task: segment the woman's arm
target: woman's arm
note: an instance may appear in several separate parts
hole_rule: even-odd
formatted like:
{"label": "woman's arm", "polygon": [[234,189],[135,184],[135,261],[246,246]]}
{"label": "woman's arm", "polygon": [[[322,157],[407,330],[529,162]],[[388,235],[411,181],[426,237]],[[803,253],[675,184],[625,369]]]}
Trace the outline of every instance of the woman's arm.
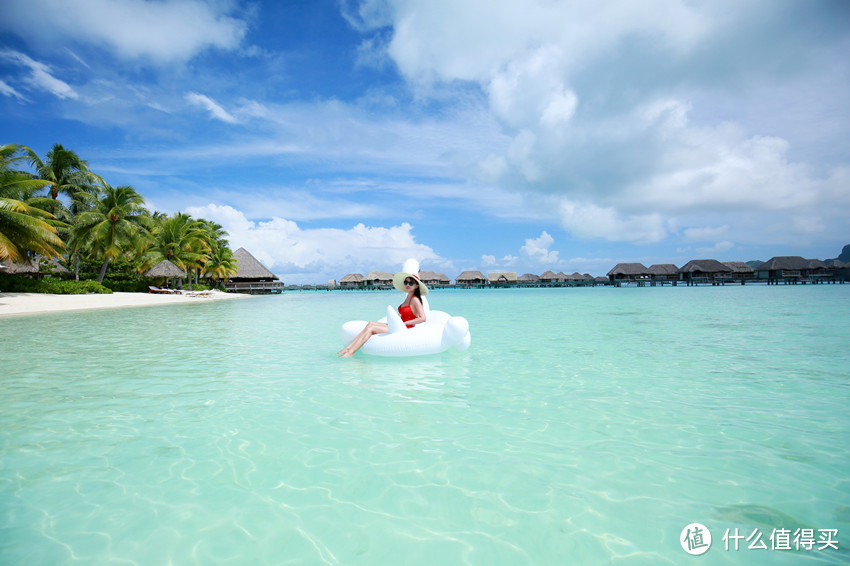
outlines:
{"label": "woman's arm", "polygon": [[405,324],[410,325],[414,325],[426,322],[427,318],[422,303],[419,298],[414,296],[411,300],[409,304],[413,313],[416,317],[416,318],[406,321]]}

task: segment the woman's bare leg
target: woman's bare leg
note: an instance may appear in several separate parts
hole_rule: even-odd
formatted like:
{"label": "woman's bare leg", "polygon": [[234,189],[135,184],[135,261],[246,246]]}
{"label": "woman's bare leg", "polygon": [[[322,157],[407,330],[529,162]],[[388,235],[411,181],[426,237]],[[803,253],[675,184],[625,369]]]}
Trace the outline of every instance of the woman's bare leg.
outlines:
{"label": "woman's bare leg", "polygon": [[341,357],[350,357],[357,351],[374,335],[386,333],[389,331],[388,325],[384,323],[374,322],[369,322],[347,347],[341,350],[338,354]]}

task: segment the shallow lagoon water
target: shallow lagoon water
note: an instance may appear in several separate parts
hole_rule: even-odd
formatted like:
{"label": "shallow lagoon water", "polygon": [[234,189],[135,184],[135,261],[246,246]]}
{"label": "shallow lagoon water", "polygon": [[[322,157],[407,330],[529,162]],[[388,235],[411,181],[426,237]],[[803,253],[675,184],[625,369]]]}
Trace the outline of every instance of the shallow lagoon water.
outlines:
{"label": "shallow lagoon water", "polygon": [[[340,325],[349,319],[378,317],[401,298],[397,293],[295,293],[238,301],[46,315],[0,320],[2,411],[0,415],[0,564],[691,564],[844,564],[850,556],[850,285],[818,286],[762,286],[436,291],[429,296],[433,308],[468,318],[473,338],[471,350],[411,359],[338,358]],[[772,528],[838,529],[839,550],[724,550],[725,530],[761,531],[769,548]],[[682,528],[692,522],[707,525],[715,540],[707,556],[690,557],[679,544]]]}

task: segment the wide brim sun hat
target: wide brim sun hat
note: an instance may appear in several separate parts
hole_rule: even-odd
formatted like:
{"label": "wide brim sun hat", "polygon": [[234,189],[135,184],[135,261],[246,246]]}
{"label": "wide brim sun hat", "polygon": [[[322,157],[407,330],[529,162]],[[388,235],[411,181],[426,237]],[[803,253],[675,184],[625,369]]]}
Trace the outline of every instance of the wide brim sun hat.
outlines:
{"label": "wide brim sun hat", "polygon": [[421,280],[419,276],[419,262],[412,258],[405,261],[401,271],[397,273],[393,276],[393,285],[395,289],[401,292],[406,292],[404,284],[404,279],[410,277],[418,281],[418,283],[420,290],[420,295],[428,295],[428,288]]}

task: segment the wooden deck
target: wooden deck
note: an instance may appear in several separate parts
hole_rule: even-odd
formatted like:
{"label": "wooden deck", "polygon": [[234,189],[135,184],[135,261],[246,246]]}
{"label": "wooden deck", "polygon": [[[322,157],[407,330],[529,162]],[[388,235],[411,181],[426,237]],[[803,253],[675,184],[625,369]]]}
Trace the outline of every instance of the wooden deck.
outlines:
{"label": "wooden deck", "polygon": [[259,282],[230,282],[225,285],[226,291],[230,292],[252,294],[275,294],[283,292],[283,283],[280,281],[263,281]]}

